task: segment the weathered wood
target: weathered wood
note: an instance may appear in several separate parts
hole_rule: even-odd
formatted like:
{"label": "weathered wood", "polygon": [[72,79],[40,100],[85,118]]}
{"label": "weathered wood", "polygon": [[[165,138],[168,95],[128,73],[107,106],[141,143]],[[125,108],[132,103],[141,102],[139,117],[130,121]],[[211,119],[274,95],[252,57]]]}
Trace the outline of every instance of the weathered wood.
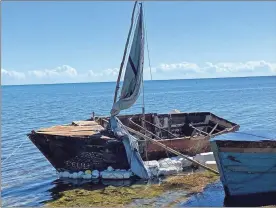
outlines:
{"label": "weathered wood", "polygon": [[143,119],[142,120],[147,123],[148,123],[153,126],[157,128],[166,132],[171,135],[175,138],[179,138],[179,137],[173,134],[172,133],[165,129],[163,129],[147,121]]}
{"label": "weathered wood", "polygon": [[258,194],[276,193],[276,182],[275,178],[276,174],[276,140],[267,138],[266,141],[255,135],[245,137],[245,134],[242,133],[238,134],[230,134],[224,137],[211,139],[211,146],[214,153],[215,159],[218,165],[225,192],[228,197],[246,196],[252,196]]}
{"label": "weathered wood", "polygon": [[253,153],[224,153],[220,152],[220,159],[223,166],[223,173],[220,173],[225,175],[227,184],[231,194],[234,195],[250,194],[257,193],[276,191],[275,169],[276,167],[276,155],[273,153],[263,153],[259,154]]}
{"label": "weathered wood", "polygon": [[48,128],[40,129],[35,133],[48,135],[67,136],[85,136],[85,137],[94,135],[98,133],[105,128],[97,124],[94,125],[90,126],[78,126],[74,125],[60,126],[55,126]]}
{"label": "weathered wood", "polygon": [[271,147],[263,148],[248,148],[232,147],[221,147],[218,149],[222,152],[226,152],[243,153],[276,153],[276,148]]}
{"label": "weathered wood", "polygon": [[188,125],[193,128],[201,133],[202,133],[208,136],[208,133],[205,132],[200,130],[201,129],[199,129],[195,127],[191,124]]}
{"label": "weathered wood", "polygon": [[74,121],[73,120],[72,125],[81,126],[91,126],[100,125],[95,121]]}
{"label": "weathered wood", "polygon": [[211,136],[213,132],[213,130],[214,132],[217,127],[218,125],[218,122],[211,131],[210,130],[209,136]]}
{"label": "weathered wood", "polygon": [[150,141],[162,147],[168,151],[182,157],[195,164],[198,165],[203,168],[212,172],[216,174],[218,174],[220,173],[215,170],[207,166],[203,165],[203,164],[188,157],[173,149],[147,136],[126,126],[124,126],[127,130],[138,135],[139,136],[140,136],[145,139]]}

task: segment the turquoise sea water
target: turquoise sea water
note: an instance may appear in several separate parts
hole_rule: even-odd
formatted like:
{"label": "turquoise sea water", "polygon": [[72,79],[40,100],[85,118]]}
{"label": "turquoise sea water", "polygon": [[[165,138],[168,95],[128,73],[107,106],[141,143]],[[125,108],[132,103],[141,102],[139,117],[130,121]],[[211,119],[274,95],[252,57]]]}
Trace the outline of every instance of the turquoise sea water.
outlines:
{"label": "turquoise sea water", "polygon": [[[54,195],[53,191],[61,186],[53,167],[27,138],[26,134],[32,130],[59,124],[70,123],[74,120],[80,120],[89,118],[94,110],[97,115],[107,115],[111,109],[114,91],[115,83],[87,83],[83,84],[30,85],[26,86],[2,86],[2,144],[1,148],[2,168],[1,194],[3,206],[40,206],[43,201],[51,199]],[[268,77],[234,78],[157,81],[145,81],[145,98],[146,112],[152,112],[167,113],[173,109],[177,109],[183,112],[208,111],[241,125],[241,130],[256,130],[276,132],[276,77]],[[141,97],[135,106],[121,113],[141,112],[142,102]],[[6,160],[6,159],[23,141],[23,143],[13,156]],[[222,204],[216,204],[213,206],[222,206]],[[223,194],[223,189],[219,191]]]}

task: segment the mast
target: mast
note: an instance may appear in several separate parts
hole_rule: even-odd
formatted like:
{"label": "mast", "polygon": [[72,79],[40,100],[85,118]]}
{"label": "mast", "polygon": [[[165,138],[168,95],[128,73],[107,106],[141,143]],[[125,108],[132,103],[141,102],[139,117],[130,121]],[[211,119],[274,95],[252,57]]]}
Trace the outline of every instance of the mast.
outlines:
{"label": "mast", "polygon": [[122,62],[121,63],[119,72],[116,85],[114,99],[114,104],[117,100],[117,96],[119,88],[120,81],[123,67],[125,62],[125,59],[127,51],[128,46],[131,33],[133,25],[134,20],[134,16],[135,10],[137,3],[137,1],[135,1],[134,7],[132,13],[131,21],[131,25],[129,31],[127,39],[125,46]]}

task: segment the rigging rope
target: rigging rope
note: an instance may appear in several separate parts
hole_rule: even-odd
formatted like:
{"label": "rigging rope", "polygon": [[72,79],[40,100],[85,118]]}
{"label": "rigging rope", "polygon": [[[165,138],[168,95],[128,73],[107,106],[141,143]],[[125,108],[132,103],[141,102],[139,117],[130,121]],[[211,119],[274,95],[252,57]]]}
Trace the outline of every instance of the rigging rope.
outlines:
{"label": "rigging rope", "polygon": [[[148,58],[150,73],[151,79],[152,81],[152,75],[151,64],[149,52],[148,42],[147,31],[146,26],[146,22],[144,19],[144,24],[145,37],[147,49]],[[145,20],[146,19],[145,10],[145,6],[144,8],[144,18]],[[144,5],[144,2],[143,3]]]}
{"label": "rigging rope", "polygon": [[[143,70],[142,77],[142,89],[143,93],[142,98],[142,109],[143,119],[145,119],[145,100],[144,93],[145,95],[144,84],[144,72]],[[146,159],[148,162],[148,150],[147,152],[148,146],[148,141],[146,141],[145,144],[145,153]],[[143,28],[145,32],[145,20],[143,21],[144,25],[144,28]],[[141,7],[142,5],[144,9],[144,4],[145,3],[141,2]],[[142,122],[142,125],[144,129],[145,127],[144,122]],[[143,15],[142,13],[143,17],[145,13],[143,9]],[[145,134],[146,136],[146,131],[144,132]]]}

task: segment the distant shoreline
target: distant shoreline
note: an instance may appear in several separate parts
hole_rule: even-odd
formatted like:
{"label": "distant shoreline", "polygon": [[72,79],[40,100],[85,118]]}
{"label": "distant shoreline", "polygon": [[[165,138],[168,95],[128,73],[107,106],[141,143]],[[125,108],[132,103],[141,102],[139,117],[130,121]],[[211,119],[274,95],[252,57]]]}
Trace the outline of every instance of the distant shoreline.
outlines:
{"label": "distant shoreline", "polygon": [[[272,75],[268,76],[267,75],[265,76],[253,76],[235,77],[223,77],[205,78],[195,78],[177,79],[171,79],[163,80],[165,79],[148,80],[144,80],[145,82],[152,81],[169,81],[186,80],[197,80],[214,79],[229,79],[246,78],[256,78],[275,77],[276,79],[276,75]],[[1,86],[5,87],[8,86],[26,86],[43,85],[59,85],[76,84],[91,84],[108,83],[116,83],[116,81],[101,81],[97,82],[81,82],[63,83],[54,83],[36,84],[19,84],[7,85],[3,85],[1,82]]]}

